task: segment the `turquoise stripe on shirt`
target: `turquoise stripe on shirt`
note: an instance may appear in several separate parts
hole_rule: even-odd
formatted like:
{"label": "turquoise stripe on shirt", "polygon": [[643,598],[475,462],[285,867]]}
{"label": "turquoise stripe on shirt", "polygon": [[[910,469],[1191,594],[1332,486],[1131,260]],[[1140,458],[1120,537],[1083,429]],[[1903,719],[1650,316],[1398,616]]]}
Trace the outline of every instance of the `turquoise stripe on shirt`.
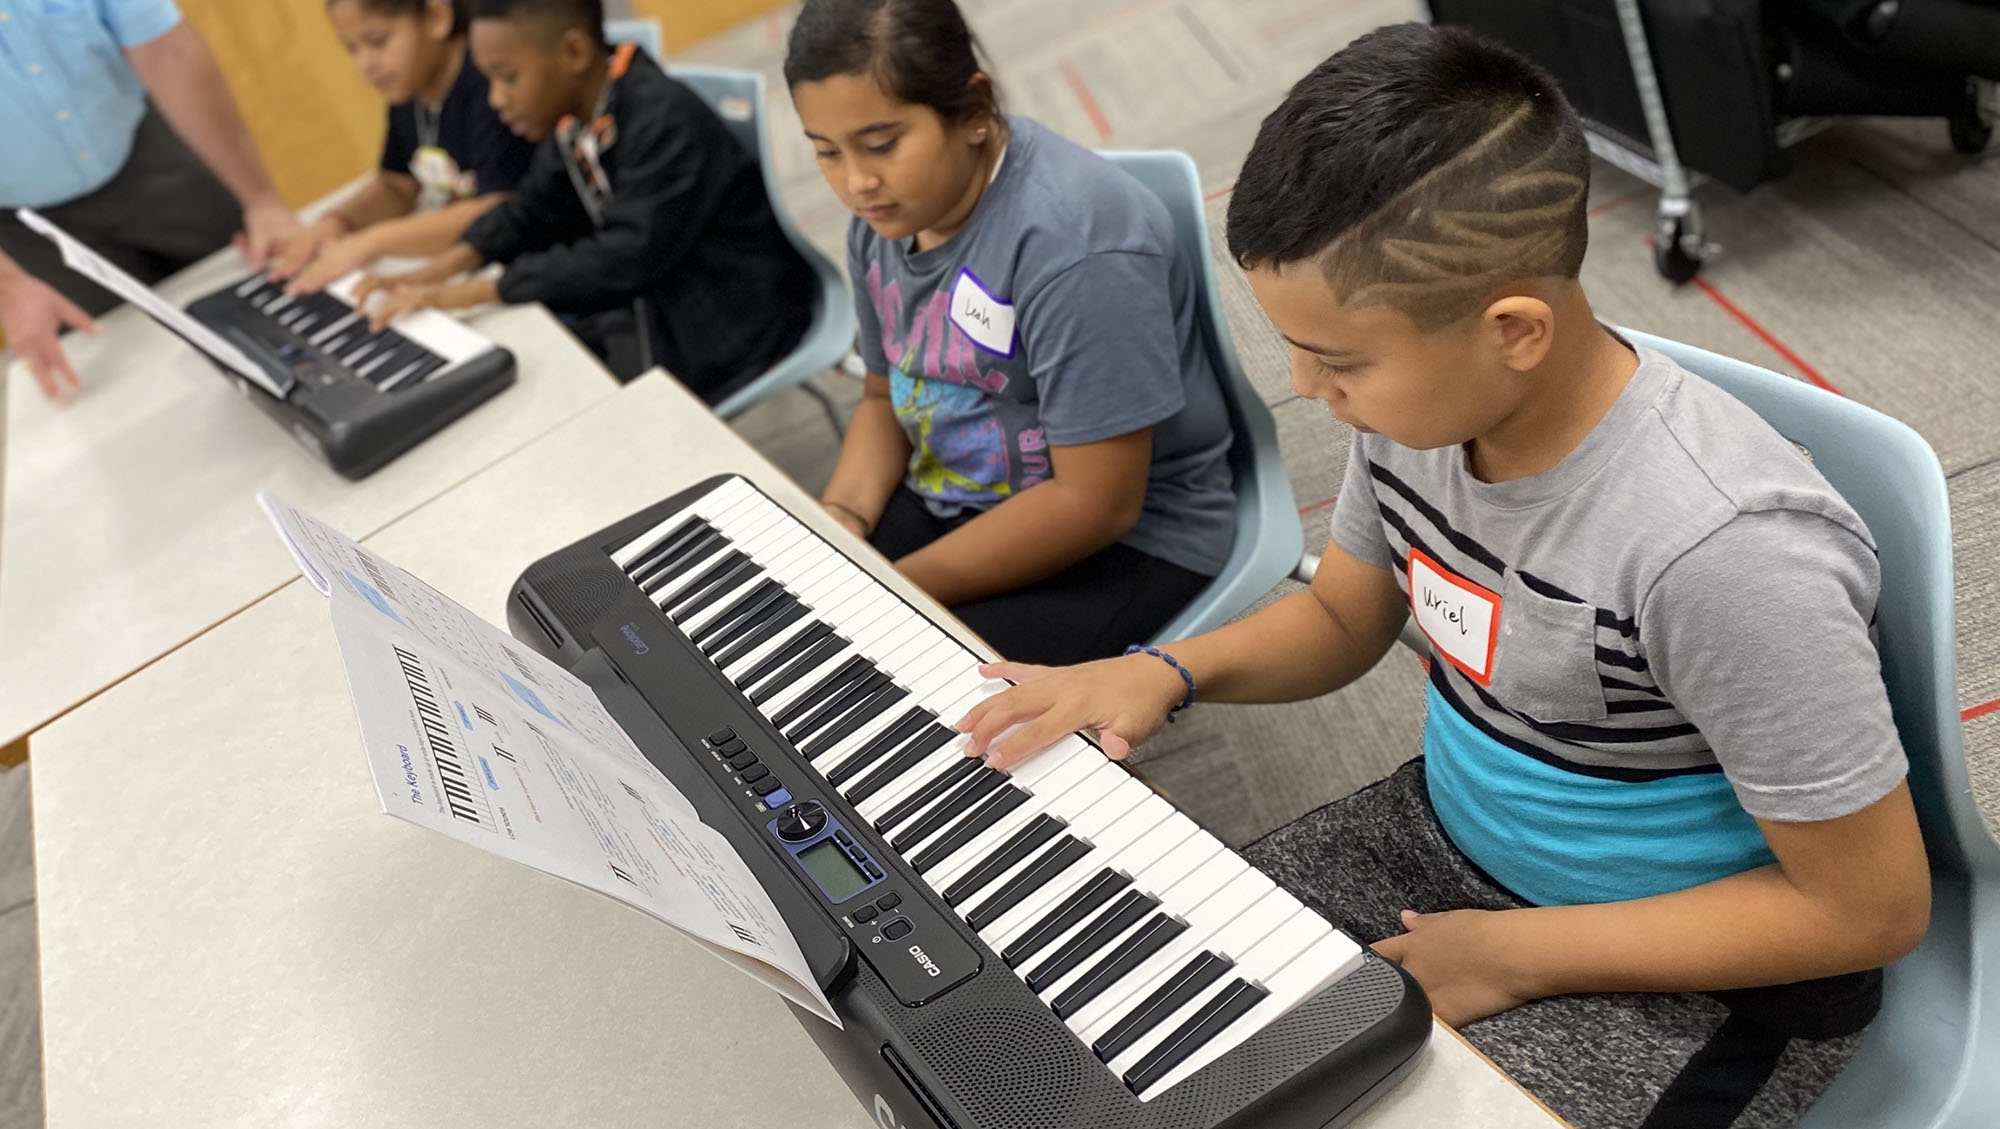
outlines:
{"label": "turquoise stripe on shirt", "polygon": [[1424,741],[1429,795],[1439,821],[1454,844],[1497,881],[1530,902],[1541,905],[1585,904],[1629,900],[1693,887],[1775,861],[1752,817],[1742,809],[1726,777],[1720,772],[1673,776],[1642,782],[1612,780],[1567,771],[1512,750],[1477,728],[1430,686]]}

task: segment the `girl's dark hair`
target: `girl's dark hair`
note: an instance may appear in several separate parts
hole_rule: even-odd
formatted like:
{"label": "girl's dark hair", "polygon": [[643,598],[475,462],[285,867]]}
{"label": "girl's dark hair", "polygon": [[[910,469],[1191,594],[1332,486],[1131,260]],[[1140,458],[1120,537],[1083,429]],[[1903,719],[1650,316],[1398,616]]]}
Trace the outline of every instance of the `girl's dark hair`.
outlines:
{"label": "girl's dark hair", "polygon": [[788,87],[846,74],[868,74],[899,101],[928,107],[949,123],[986,113],[998,112],[998,89],[990,80],[976,88],[970,80],[982,71],[979,44],[953,0],[806,0],[790,33],[783,72]]}
{"label": "girl's dark hair", "polygon": [[[430,0],[357,0],[366,10],[379,14],[394,16],[406,16],[422,20]],[[468,27],[468,0],[450,0],[453,18],[450,34],[454,38],[465,34]],[[329,7],[337,0],[326,0]]]}

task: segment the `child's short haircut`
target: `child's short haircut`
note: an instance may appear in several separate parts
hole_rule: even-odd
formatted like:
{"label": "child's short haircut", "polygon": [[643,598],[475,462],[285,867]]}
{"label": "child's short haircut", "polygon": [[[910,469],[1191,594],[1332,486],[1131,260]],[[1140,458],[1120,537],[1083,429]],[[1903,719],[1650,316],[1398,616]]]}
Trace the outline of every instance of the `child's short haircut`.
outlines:
{"label": "child's short haircut", "polygon": [[[431,0],[357,0],[364,10],[380,15],[408,17],[421,20],[425,15]],[[451,36],[456,37],[464,34],[468,25],[467,11],[469,0],[450,0],[453,17]],[[331,7],[338,0],[327,0],[327,6]]]}
{"label": "child's short haircut", "polygon": [[1332,56],[1295,85],[1281,105],[1263,121],[1227,209],[1227,240],[1233,256],[1245,269],[1282,266],[1316,257],[1343,306],[1388,305],[1428,332],[1472,315],[1498,286],[1533,277],[1577,277],[1587,244],[1586,205],[1591,160],[1580,120],[1548,73],[1520,55],[1463,30],[1404,23],[1368,33]]}
{"label": "child's short haircut", "polygon": [[570,28],[581,31],[601,46],[607,45],[604,36],[604,8],[602,0],[470,0],[470,18],[540,23],[550,30],[552,39]]}
{"label": "child's short haircut", "polygon": [[989,80],[983,91],[973,88],[971,79],[981,72],[979,44],[953,0],[806,0],[790,33],[783,71],[788,88],[840,75],[867,74],[874,78],[885,92],[905,103],[929,107],[948,123],[960,122],[981,113],[998,111],[998,89]]}

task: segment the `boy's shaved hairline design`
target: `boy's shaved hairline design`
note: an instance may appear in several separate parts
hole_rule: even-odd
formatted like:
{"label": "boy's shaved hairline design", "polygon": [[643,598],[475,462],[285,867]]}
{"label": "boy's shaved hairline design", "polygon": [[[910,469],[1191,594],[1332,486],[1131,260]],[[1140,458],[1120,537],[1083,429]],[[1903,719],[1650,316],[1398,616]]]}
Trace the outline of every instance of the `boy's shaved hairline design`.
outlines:
{"label": "boy's shaved hairline design", "polygon": [[[1421,331],[1428,332],[1470,316],[1496,288],[1532,277],[1577,277],[1582,260],[1588,179],[1569,170],[1577,140],[1558,129],[1549,137],[1520,136],[1538,123],[1535,105],[1520,103],[1474,143],[1427,172],[1314,256],[1342,305],[1386,305],[1410,317]],[[1538,152],[1520,152],[1539,142]]]}

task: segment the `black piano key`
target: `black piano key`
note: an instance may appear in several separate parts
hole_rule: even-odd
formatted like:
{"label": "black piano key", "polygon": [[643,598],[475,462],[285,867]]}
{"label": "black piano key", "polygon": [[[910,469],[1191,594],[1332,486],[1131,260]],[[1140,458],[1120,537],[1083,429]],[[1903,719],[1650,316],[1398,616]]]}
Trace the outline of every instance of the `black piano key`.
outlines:
{"label": "black piano key", "polygon": [[1156,914],[1116,948],[1056,997],[1051,1006],[1059,1017],[1068,1019],[1161,950],[1189,927],[1185,921],[1167,914]]}
{"label": "black piano key", "polygon": [[1006,963],[1016,968],[1044,949],[1067,930],[1079,924],[1111,901],[1115,895],[1131,884],[1132,878],[1107,866],[1013,941],[1001,955]]}
{"label": "black piano key", "polygon": [[756,595],[755,602],[738,614],[730,625],[711,624],[704,632],[706,638],[697,645],[717,667],[715,656],[732,650],[745,638],[760,631],[790,609],[798,607],[797,601],[774,580],[758,585],[761,590],[767,583],[773,588],[765,594]]}
{"label": "black piano key", "polygon": [[789,597],[771,606],[758,624],[732,643],[717,643],[718,649],[711,654],[711,659],[717,668],[730,668],[757,649],[791,629],[808,614],[808,608]]}
{"label": "black piano key", "polygon": [[923,841],[940,832],[973,810],[978,803],[1008,779],[1005,773],[982,766],[981,771],[972,774],[928,811],[908,825],[891,840],[891,847],[906,857]]}
{"label": "black piano key", "polygon": [[886,811],[875,823],[877,828],[885,833],[914,816],[928,805],[984,767],[981,762],[973,758],[964,758],[948,765],[933,775],[927,782]]}
{"label": "black piano key", "polygon": [[1153,1085],[1197,1050],[1251,1010],[1270,993],[1262,987],[1237,978],[1137,1063],[1124,1077],[1125,1084],[1136,1094]]}
{"label": "black piano key", "polygon": [[884,673],[881,683],[837,720],[798,746],[804,755],[815,761],[907,698],[908,691],[895,683]]}
{"label": "black piano key", "polygon": [[808,741],[858,708],[876,693],[891,684],[890,675],[875,668],[871,661],[858,677],[838,692],[822,700],[812,709],[785,728],[785,736],[803,753]]}
{"label": "black piano key", "polygon": [[771,718],[773,725],[781,731],[788,730],[798,721],[857,682],[877,672],[870,661],[860,654],[851,654]]}
{"label": "black piano key", "polygon": [[[719,598],[762,573],[761,566],[739,550],[733,550],[661,607],[677,623],[713,605]],[[704,583],[702,578],[713,577]]]}
{"label": "black piano key", "polygon": [[896,750],[876,767],[869,770],[844,792],[851,802],[858,804],[865,801],[892,784],[955,737],[956,732],[939,725],[932,725],[924,729],[909,743]]}
{"label": "black piano key", "polygon": [[961,904],[1013,867],[1021,863],[1050,840],[1056,837],[1067,825],[1063,820],[1045,812],[1031,820],[985,859],[964,874],[943,892],[947,903],[955,907]]}
{"label": "black piano key", "polygon": [[[897,720],[840,765],[826,774],[828,781],[839,789],[865,772],[872,773],[877,765],[889,763],[885,760],[926,732],[936,721],[936,716],[922,706],[912,706]],[[849,801],[857,803],[866,796],[858,798],[852,793],[847,793]]]}
{"label": "black piano key", "polygon": [[446,365],[446,358],[432,355],[419,360],[414,371],[399,384],[399,388],[413,387],[421,384]]}
{"label": "black piano key", "polygon": [[671,555],[662,559],[649,574],[636,579],[643,592],[650,598],[675,581],[685,576],[686,572],[726,549],[731,544],[726,537],[714,529],[704,527],[692,537],[675,546]]}
{"label": "black piano key", "polygon": [[627,576],[637,582],[650,578],[651,571],[663,560],[672,555],[676,548],[704,531],[713,531],[702,518],[696,515],[688,517],[645,546],[623,569]]}
{"label": "black piano key", "polygon": [[1232,962],[1212,952],[1205,951],[1194,958],[1132,1009],[1093,1044],[1092,1049],[1099,1059],[1108,1063],[1121,1055],[1147,1033],[1210,986],[1234,967]]}
{"label": "black piano key", "polygon": [[747,693],[789,663],[797,659],[812,647],[833,635],[833,630],[829,625],[815,620],[802,625],[794,635],[759,661],[757,665],[742,673],[736,684]]}
{"label": "black piano key", "polygon": [[910,865],[921,874],[927,873],[947,858],[961,850],[976,837],[986,832],[1009,813],[1020,807],[1029,797],[1028,792],[1006,784],[988,795],[972,813],[928,846],[909,859]]}
{"label": "black piano key", "polygon": [[691,636],[691,641],[706,653],[713,651],[712,644],[735,627],[741,621],[758,615],[773,601],[785,595],[782,585],[774,579],[768,577],[753,586],[717,612],[711,620]]}
{"label": "black piano key", "polygon": [[1157,899],[1136,889],[1126,891],[1105,913],[1094,919],[1079,932],[1058,948],[1025,978],[1031,989],[1040,994],[1066,975],[1108,952],[1116,939],[1159,907]]}
{"label": "black piano key", "polygon": [[830,630],[824,635],[785,665],[768,677],[761,687],[750,691],[751,702],[761,708],[770,699],[793,685],[800,679],[849,646],[848,641]]}
{"label": "black piano key", "polygon": [[379,386],[391,379],[404,369],[428,356],[428,351],[405,339],[399,344],[394,344],[389,348],[385,359],[379,365],[375,365],[365,378]]}
{"label": "black piano key", "polygon": [[964,915],[969,925],[976,930],[983,930],[1018,905],[1034,892],[1073,866],[1094,848],[1089,842],[1066,834],[1034,861],[1010,879],[985,900]]}

